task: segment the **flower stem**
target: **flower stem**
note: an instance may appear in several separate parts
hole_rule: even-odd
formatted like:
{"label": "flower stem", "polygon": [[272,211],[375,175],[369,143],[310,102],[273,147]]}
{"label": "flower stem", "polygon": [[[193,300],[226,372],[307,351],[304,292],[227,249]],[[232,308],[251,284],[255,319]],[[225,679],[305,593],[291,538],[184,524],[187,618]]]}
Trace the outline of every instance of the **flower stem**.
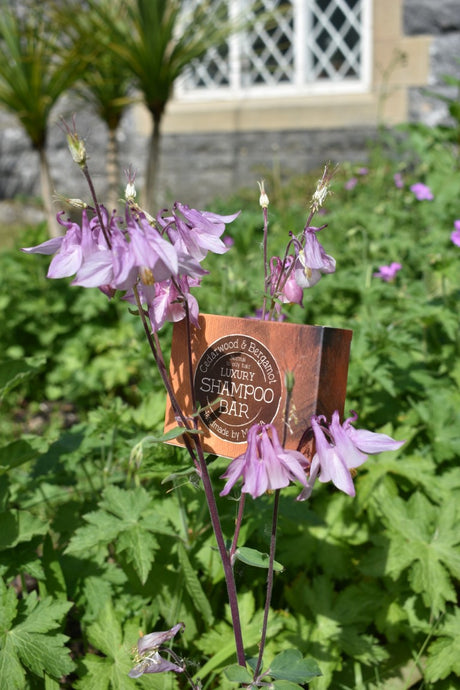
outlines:
{"label": "flower stem", "polygon": [[264,296],[262,314],[262,320],[266,319],[265,318],[267,303],[267,296],[269,285],[269,276],[268,253],[268,210],[266,206],[263,209],[264,224],[263,233],[263,249],[264,271]]}
{"label": "flower stem", "polygon": [[[200,437],[196,436],[194,441],[198,459],[198,463],[212,525],[224,572],[233,627],[238,664],[245,666],[245,657],[235,580],[231,558],[231,551],[227,551],[214,492],[203,450]],[[190,317],[187,303],[185,303],[188,355],[187,359],[191,398],[194,412],[196,412],[196,402],[193,387],[193,370],[192,363]],[[194,415],[195,428],[198,423],[198,417]]]}
{"label": "flower stem", "polygon": [[[190,426],[179,405],[171,385],[159,342],[157,334],[152,335],[151,329],[148,324],[146,315],[142,305],[137,287],[134,285],[133,290],[138,310],[150,348],[154,357],[156,364],[170,400],[175,416],[177,422],[186,429],[190,430]],[[189,436],[185,432],[183,436],[184,443],[196,467],[198,467],[195,453]]]}
{"label": "flower stem", "polygon": [[276,538],[279,509],[280,489],[276,489],[275,493],[273,510],[272,527],[270,542],[269,564],[267,576],[267,582],[266,597],[263,621],[261,639],[259,646],[259,653],[256,666],[254,673],[254,678],[257,679],[262,667],[263,657],[266,640],[268,622],[273,584],[274,563],[276,548]]}
{"label": "flower stem", "polygon": [[239,611],[235,579],[230,557],[225,544],[217,506],[209,473],[199,439],[198,437],[195,441],[201,472],[201,476],[210,515],[212,525],[224,571],[228,597],[232,620],[238,664],[242,666],[246,666],[244,648]]}
{"label": "flower stem", "polygon": [[230,560],[233,566],[234,564],[239,534],[241,527],[245,504],[246,493],[241,493],[238,510],[234,534],[231,546],[229,553]]}
{"label": "flower stem", "polygon": [[104,224],[100,207],[95,190],[89,170],[86,164],[81,168],[88,185],[95,207],[100,226],[102,230],[109,249],[111,249],[111,243],[108,228],[106,228]]}

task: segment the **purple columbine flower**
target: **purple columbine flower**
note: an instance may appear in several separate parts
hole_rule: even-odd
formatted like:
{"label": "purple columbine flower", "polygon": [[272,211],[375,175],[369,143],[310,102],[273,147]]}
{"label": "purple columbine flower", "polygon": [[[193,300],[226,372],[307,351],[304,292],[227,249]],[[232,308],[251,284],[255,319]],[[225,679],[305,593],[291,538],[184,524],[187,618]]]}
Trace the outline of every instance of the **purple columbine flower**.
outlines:
{"label": "purple columbine flower", "polygon": [[270,261],[270,294],[277,299],[286,304],[297,304],[302,306],[303,290],[296,281],[294,271],[290,269],[295,258],[289,254],[285,259],[283,268],[283,263],[279,257],[272,257]]}
{"label": "purple columbine flower", "polygon": [[378,277],[386,282],[390,282],[394,280],[397,273],[403,266],[397,262],[393,262],[389,265],[384,265],[380,266],[378,272],[373,273],[373,277]]}
{"label": "purple columbine flower", "polygon": [[176,323],[186,317],[185,304],[187,305],[191,323],[198,327],[199,306],[197,300],[190,292],[190,287],[199,285],[199,280],[190,278],[184,276],[175,282],[171,280],[155,283],[153,287],[142,288],[141,301],[147,303],[150,321],[154,332],[158,331],[166,322]]}
{"label": "purple columbine flower", "polygon": [[454,221],[454,226],[455,230],[451,233],[451,241],[456,245],[460,247],[460,219]]}
{"label": "purple columbine flower", "polygon": [[172,216],[163,218],[159,216],[156,221],[164,228],[171,242],[175,245],[179,241],[196,261],[202,261],[209,251],[219,254],[225,253],[229,249],[220,238],[225,230],[226,223],[232,222],[240,213],[225,216],[209,212],[200,212],[176,201],[172,210]]}
{"label": "purple columbine flower", "polygon": [[67,230],[64,235],[44,242],[36,246],[22,249],[25,253],[56,254],[51,261],[48,272],[47,277],[56,279],[71,276],[77,273],[85,260],[98,250],[97,238],[95,232],[97,220],[88,221],[87,210],[83,210],[81,227],[76,223],[70,221],[64,221],[62,217],[64,212],[57,213],[57,220]]}
{"label": "purple columbine flower", "polygon": [[345,182],[344,187],[346,190],[350,191],[354,189],[358,182],[358,178],[354,176]]}
{"label": "purple columbine flower", "polygon": [[249,493],[254,499],[262,495],[268,490],[274,490],[286,487],[292,481],[298,480],[303,486],[307,487],[307,479],[306,474],[309,464],[305,457],[299,452],[294,450],[287,450],[282,447],[275,428],[272,424],[256,424],[251,427],[248,432],[246,451],[231,462],[227,470],[221,477],[228,480],[219,495],[224,496],[228,494],[239,478],[243,479],[242,493]]}
{"label": "purple columbine flower", "polygon": [[394,183],[396,187],[400,189],[404,187],[404,182],[403,178],[402,173],[398,172],[396,172],[393,176]]}
{"label": "purple columbine flower", "polygon": [[434,199],[434,196],[430,188],[426,185],[422,183],[416,183],[409,188],[413,193],[418,201],[421,201],[425,200],[430,201]]}
{"label": "purple columbine flower", "polygon": [[402,446],[405,441],[397,441],[385,434],[376,433],[361,429],[356,429],[350,424],[357,420],[356,412],[341,425],[338,411],[334,411],[331,423],[327,424],[324,416],[313,416],[311,422],[316,444],[316,451],[311,464],[308,485],[296,499],[302,501],[310,497],[316,479],[323,483],[331,481],[338,489],[351,496],[356,496],[351,471],[365,462],[368,454],[374,454],[390,450],[396,450]]}
{"label": "purple columbine flower", "polygon": [[184,671],[185,667],[181,661],[172,650],[165,648],[162,653],[168,653],[175,661],[173,662],[163,658],[159,652],[163,644],[174,638],[177,633],[185,628],[184,623],[178,623],[169,630],[161,632],[154,632],[146,635],[139,638],[137,645],[137,652],[135,660],[136,664],[127,676],[135,679],[140,677],[145,673],[160,673],[169,671],[180,672]]}
{"label": "purple columbine flower", "polygon": [[334,258],[326,253],[324,249],[318,240],[316,233],[327,226],[323,226],[319,228],[311,227],[306,227],[304,231],[304,245],[303,249],[298,250],[294,268],[294,274],[297,284],[302,288],[308,288],[314,286],[320,279],[323,274],[335,272],[336,263]]}
{"label": "purple columbine flower", "polygon": [[100,207],[103,229],[97,214],[89,221],[86,210],[83,211],[81,225],[60,219],[62,214],[58,214],[58,220],[66,229],[65,235],[47,241],[35,247],[23,248],[26,253],[53,254],[47,277],[56,278],[75,276],[72,284],[84,287],[97,287],[110,298],[119,290],[125,293],[125,299],[133,302],[135,286],[152,318],[152,326],[155,331],[167,320],[176,321],[185,317],[185,303],[193,323],[198,324],[198,303],[190,293],[190,288],[199,285],[201,277],[208,272],[200,266],[200,262],[210,250],[221,254],[229,248],[219,238],[225,230],[226,223],[232,221],[239,213],[227,216],[194,210],[175,202],[172,217],[158,219],[156,225],[154,219],[141,212],[131,213],[129,202],[126,207],[125,220],[114,215],[109,216],[104,206]]}

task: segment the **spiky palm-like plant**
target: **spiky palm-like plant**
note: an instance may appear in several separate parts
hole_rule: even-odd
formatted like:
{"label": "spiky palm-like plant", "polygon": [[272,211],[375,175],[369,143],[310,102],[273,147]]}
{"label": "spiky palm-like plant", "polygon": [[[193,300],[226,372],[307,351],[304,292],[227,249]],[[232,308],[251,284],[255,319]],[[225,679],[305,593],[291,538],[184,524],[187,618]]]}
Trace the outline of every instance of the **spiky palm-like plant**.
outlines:
{"label": "spiky palm-like plant", "polygon": [[63,33],[81,54],[92,56],[80,80],[75,86],[75,91],[90,105],[101,120],[106,124],[108,131],[108,139],[106,165],[108,192],[107,202],[109,207],[116,207],[120,183],[117,133],[125,107],[136,99],[128,94],[134,78],[125,62],[115,53],[106,49],[107,35],[107,26],[99,21],[101,16],[111,17],[111,22],[115,22],[119,19],[120,3],[115,0],[101,0],[88,6],[79,0],[68,1],[64,3],[60,2],[53,3],[53,17]]}
{"label": "spiky palm-like plant", "polygon": [[41,189],[50,236],[61,234],[52,208],[52,181],[46,149],[48,120],[52,109],[61,95],[73,85],[85,67],[85,60],[72,45],[66,45],[50,21],[46,4],[32,0],[20,4],[10,0],[0,0],[0,103],[18,118],[39,156]]}
{"label": "spiky palm-like plant", "polygon": [[151,115],[153,126],[148,148],[143,204],[148,208],[155,209],[156,185],[158,177],[161,125],[166,106],[171,97],[175,81],[194,60],[203,56],[210,47],[220,45],[236,28],[236,21],[228,19],[226,3],[209,0],[194,2],[183,0],[116,0],[118,5],[117,12],[108,13],[102,0],[88,0],[89,7],[97,14],[106,34],[108,50],[116,55],[129,69],[135,80],[135,84],[142,94],[144,102]]}

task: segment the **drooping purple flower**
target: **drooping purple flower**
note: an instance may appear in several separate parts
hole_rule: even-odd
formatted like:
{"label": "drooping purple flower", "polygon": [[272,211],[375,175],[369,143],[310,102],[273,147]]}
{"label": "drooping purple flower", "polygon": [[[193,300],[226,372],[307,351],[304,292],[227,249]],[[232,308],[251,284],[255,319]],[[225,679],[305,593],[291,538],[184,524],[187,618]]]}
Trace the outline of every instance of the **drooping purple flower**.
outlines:
{"label": "drooping purple flower", "polygon": [[345,182],[344,187],[346,190],[350,191],[354,189],[358,182],[358,178],[354,176]]}
{"label": "drooping purple flower", "polygon": [[398,271],[402,269],[402,265],[397,262],[393,262],[389,265],[384,265],[380,266],[378,271],[372,274],[374,277],[378,277],[386,282],[390,282],[394,280],[396,275]]}
{"label": "drooping purple flower", "polygon": [[255,424],[248,431],[246,451],[232,461],[222,477],[228,480],[219,495],[223,496],[228,494],[239,478],[243,478],[242,493],[249,493],[254,499],[268,491],[287,487],[291,481],[299,481],[303,486],[307,486],[306,470],[310,464],[300,452],[293,450],[287,450],[282,447],[275,428],[272,424]]}
{"label": "drooping purple flower", "polygon": [[455,230],[451,233],[451,241],[456,245],[460,247],[460,219],[454,221],[454,226]]}
{"label": "drooping purple flower", "polygon": [[90,232],[86,209],[82,214],[82,227],[75,223],[62,220],[63,211],[57,215],[58,222],[67,229],[66,234],[47,241],[34,247],[23,248],[22,251],[26,253],[55,254],[50,264],[47,277],[52,278],[57,278],[68,277],[75,274],[82,264],[83,258],[83,254],[82,241],[83,235]]}
{"label": "drooping purple flower", "polygon": [[430,201],[434,199],[434,195],[429,187],[423,183],[419,182],[411,186],[410,189],[413,193],[418,201],[426,200]]}
{"label": "drooping purple flower", "polygon": [[311,464],[307,488],[303,489],[297,500],[307,500],[310,496],[316,479],[323,483],[330,481],[340,490],[351,496],[356,495],[351,471],[365,462],[368,455],[390,450],[396,450],[402,446],[405,441],[397,441],[385,434],[376,433],[361,429],[355,429],[351,424],[357,420],[357,416],[354,412],[351,417],[346,419],[341,426],[339,414],[336,410],[332,416],[332,420],[328,425],[324,416],[313,416],[311,420],[316,446],[316,451]]}
{"label": "drooping purple flower", "polygon": [[136,302],[134,288],[138,289],[142,301],[153,318],[152,326],[155,331],[165,321],[176,321],[184,317],[187,310],[193,323],[198,325],[198,304],[195,297],[190,293],[190,288],[199,285],[201,277],[208,272],[199,264],[209,250],[221,254],[229,248],[220,238],[224,231],[227,223],[235,219],[239,213],[227,216],[197,211],[177,202],[173,206],[173,215],[167,218],[159,217],[157,221],[127,201],[124,221],[113,213],[110,217],[104,207],[100,206],[103,228],[97,214],[89,221],[87,211],[83,210],[81,226],[74,222],[61,220],[62,214],[58,214],[58,220],[66,229],[65,235],[45,242],[37,246],[23,249],[27,253],[53,254],[47,277],[56,278],[75,276],[72,284],[84,287],[97,287],[110,298],[117,290],[125,292],[125,299]]}
{"label": "drooping purple flower", "polygon": [[177,633],[185,628],[184,623],[178,623],[169,630],[161,632],[154,632],[146,635],[139,638],[137,645],[137,654],[135,660],[136,664],[127,675],[132,678],[138,678],[145,673],[160,673],[169,671],[180,672],[184,671],[185,667],[181,661],[173,651],[165,648],[162,653],[168,653],[174,660],[174,662],[163,658],[159,652],[164,644],[175,637]]}
{"label": "drooping purple flower", "polygon": [[175,202],[172,211],[172,216],[164,218],[160,216],[156,219],[165,230],[171,242],[175,245],[178,240],[186,247],[189,254],[198,261],[202,261],[209,251],[219,254],[225,253],[229,249],[220,238],[225,230],[226,223],[232,222],[240,213],[225,216],[205,211],[204,212],[189,208],[187,205]]}
{"label": "drooping purple flower", "polygon": [[280,257],[273,257],[270,261],[270,294],[277,299],[284,303],[298,304],[302,307],[303,290],[296,281],[294,271],[290,269],[295,258],[289,254],[285,259],[284,266]]}
{"label": "drooping purple flower", "polygon": [[394,183],[396,187],[400,189],[404,187],[404,182],[403,178],[402,173],[398,172],[395,172],[393,176]]}
{"label": "drooping purple flower", "polygon": [[306,227],[304,231],[304,244],[303,249],[298,250],[294,268],[294,274],[297,284],[302,288],[308,288],[314,286],[320,279],[323,274],[332,273],[335,271],[336,263],[334,258],[326,253],[324,249],[318,240],[316,233],[323,228]]}
{"label": "drooping purple flower", "polygon": [[197,286],[200,282],[185,276],[174,282],[171,280],[156,283],[152,286],[144,287],[142,286],[139,291],[141,302],[146,303],[152,328],[156,332],[163,326],[165,322],[170,322],[174,323],[182,320],[186,314],[186,304],[189,314],[191,323],[198,327],[199,306],[197,300],[190,292],[190,287]]}

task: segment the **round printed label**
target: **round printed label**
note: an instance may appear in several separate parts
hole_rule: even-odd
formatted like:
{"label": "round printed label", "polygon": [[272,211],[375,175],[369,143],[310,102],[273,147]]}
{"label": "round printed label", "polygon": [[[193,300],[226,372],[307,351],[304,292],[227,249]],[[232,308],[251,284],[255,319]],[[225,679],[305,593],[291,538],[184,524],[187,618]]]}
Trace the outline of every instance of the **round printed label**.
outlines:
{"label": "round printed label", "polygon": [[277,414],[281,399],[282,390],[280,372],[275,358],[265,345],[252,337],[240,334],[223,336],[211,344],[203,353],[197,364],[194,377],[194,387],[196,399],[200,406],[202,421],[210,431],[218,437],[233,443],[246,443],[248,429],[256,423],[271,423]]}

